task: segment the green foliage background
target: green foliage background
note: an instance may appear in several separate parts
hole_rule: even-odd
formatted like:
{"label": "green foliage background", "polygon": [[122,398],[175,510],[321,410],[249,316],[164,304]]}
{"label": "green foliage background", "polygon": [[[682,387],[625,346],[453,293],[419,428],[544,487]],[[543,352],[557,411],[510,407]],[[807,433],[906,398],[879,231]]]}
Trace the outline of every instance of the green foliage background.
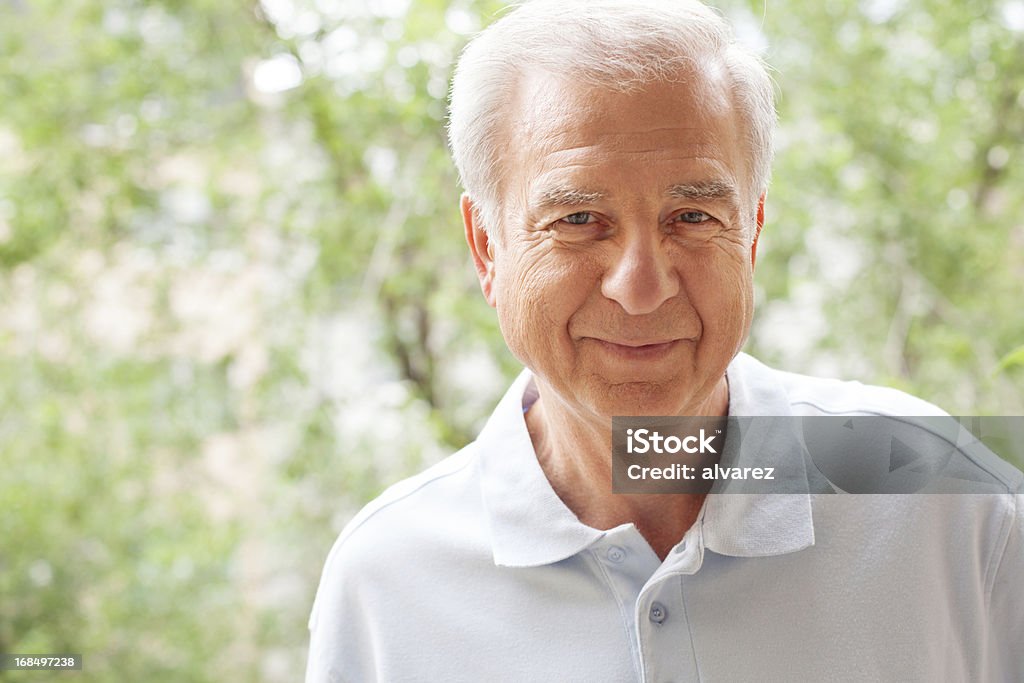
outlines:
{"label": "green foliage background", "polygon": [[[444,99],[453,61],[470,33],[486,24],[505,3],[486,0],[42,1],[13,0],[0,10],[0,652],[80,652],[86,656],[81,681],[290,681],[302,677],[306,620],[325,551],[352,513],[385,486],[470,440],[516,367],[478,290],[461,241],[456,179],[443,144]],[[788,370],[856,378],[905,388],[957,414],[1024,414],[1024,162],[1024,2],[910,0],[721,2],[719,6],[776,69],[782,119],[777,163],[758,263],[759,314],[747,350]],[[0,680],[45,680],[46,673],[0,673]]]}

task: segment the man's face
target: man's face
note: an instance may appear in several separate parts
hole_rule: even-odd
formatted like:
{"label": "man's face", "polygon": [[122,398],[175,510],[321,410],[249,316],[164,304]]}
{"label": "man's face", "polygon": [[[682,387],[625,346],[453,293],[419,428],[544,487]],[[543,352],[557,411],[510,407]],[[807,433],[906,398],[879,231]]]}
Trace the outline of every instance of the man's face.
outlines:
{"label": "man's face", "polygon": [[501,191],[503,224],[486,235],[473,224],[466,199],[467,232],[485,295],[498,312],[501,329],[511,352],[535,373],[543,394],[583,417],[644,414],[651,415],[699,414],[708,410],[714,393],[724,387],[724,371],[747,337],[752,315],[752,234],[759,215],[748,192],[749,166],[740,123],[722,82],[695,73],[680,84],[656,83],[630,93],[613,92],[538,73],[523,79],[508,114],[509,130]]}

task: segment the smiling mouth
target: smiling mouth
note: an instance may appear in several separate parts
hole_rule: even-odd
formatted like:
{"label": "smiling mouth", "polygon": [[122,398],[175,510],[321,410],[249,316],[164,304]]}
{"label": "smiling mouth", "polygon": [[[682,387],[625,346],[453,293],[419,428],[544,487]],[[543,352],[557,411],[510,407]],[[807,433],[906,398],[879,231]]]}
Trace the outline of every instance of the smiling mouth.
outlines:
{"label": "smiling mouth", "polygon": [[597,338],[591,338],[603,349],[623,359],[640,360],[657,360],[667,355],[678,346],[682,339],[675,339],[663,341],[638,342],[630,341],[615,342]]}

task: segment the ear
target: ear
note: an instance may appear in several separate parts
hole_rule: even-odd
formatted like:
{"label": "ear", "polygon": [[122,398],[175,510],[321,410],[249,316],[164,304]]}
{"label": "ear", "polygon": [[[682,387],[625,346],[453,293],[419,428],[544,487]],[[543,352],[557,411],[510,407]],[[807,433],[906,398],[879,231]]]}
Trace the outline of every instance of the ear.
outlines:
{"label": "ear", "polygon": [[764,206],[766,197],[766,193],[763,193],[759,199],[756,218],[756,232],[751,247],[751,263],[752,269],[755,267],[757,246],[759,237],[764,224]]}
{"label": "ear", "polygon": [[494,252],[494,245],[489,234],[485,230],[483,225],[479,223],[472,199],[465,192],[460,198],[460,205],[464,226],[466,240],[470,250],[483,294],[487,302],[491,307],[495,307],[494,282],[495,273]]}

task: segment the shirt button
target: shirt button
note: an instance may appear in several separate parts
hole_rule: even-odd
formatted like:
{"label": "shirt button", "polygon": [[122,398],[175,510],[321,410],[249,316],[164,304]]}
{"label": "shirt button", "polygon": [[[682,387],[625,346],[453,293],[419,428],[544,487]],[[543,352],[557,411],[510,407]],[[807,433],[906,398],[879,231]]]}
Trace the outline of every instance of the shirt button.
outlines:
{"label": "shirt button", "polygon": [[659,602],[654,602],[651,606],[649,616],[650,621],[657,624],[661,624],[667,619],[667,608]]}
{"label": "shirt button", "polygon": [[626,556],[626,553],[624,549],[618,546],[611,546],[606,553],[607,559],[614,563],[619,563],[623,562]]}

